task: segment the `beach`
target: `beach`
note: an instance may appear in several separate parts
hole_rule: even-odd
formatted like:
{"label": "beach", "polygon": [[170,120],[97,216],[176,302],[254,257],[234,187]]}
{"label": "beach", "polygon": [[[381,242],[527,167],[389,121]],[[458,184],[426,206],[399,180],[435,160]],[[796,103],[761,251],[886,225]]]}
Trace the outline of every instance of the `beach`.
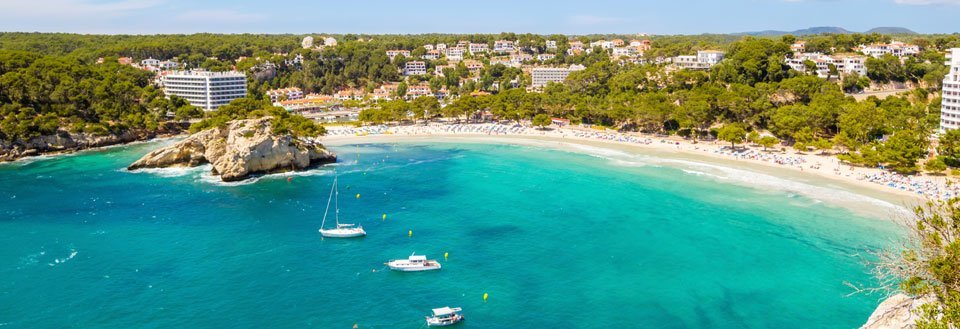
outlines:
{"label": "beach", "polygon": [[908,209],[928,198],[945,199],[960,195],[960,191],[947,176],[918,175],[907,176],[875,168],[858,167],[842,164],[834,155],[823,155],[813,152],[801,153],[791,149],[779,150],[780,146],[765,151],[760,147],[744,144],[738,144],[735,152],[727,142],[694,142],[680,138],[566,127],[540,130],[536,128],[516,125],[487,123],[477,124],[449,124],[432,123],[404,126],[378,126],[358,127],[338,126],[328,127],[328,134],[320,139],[324,144],[335,145],[362,143],[382,143],[412,141],[427,142],[486,142],[536,146],[584,153],[583,147],[603,148],[635,155],[645,155],[734,168],[830,188],[838,188]]}

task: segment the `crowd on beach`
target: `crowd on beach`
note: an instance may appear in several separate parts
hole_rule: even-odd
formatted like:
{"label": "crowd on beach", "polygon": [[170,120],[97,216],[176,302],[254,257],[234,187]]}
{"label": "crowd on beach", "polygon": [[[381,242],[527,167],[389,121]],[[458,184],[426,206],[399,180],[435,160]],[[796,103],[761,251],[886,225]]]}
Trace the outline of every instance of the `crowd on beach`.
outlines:
{"label": "crowd on beach", "polygon": [[695,143],[673,137],[614,132],[609,130],[598,130],[587,127],[574,127],[570,126],[550,129],[541,129],[529,126],[507,123],[446,124],[438,123],[402,126],[391,126],[383,125],[356,127],[340,126],[328,128],[328,136],[408,135],[413,136],[445,135],[530,136],[540,136],[601,141],[639,145],[650,145],[690,152],[701,152],[720,157],[766,163],[823,174],[831,174],[854,180],[876,184],[930,198],[946,199],[960,196],[960,186],[950,185],[950,180],[941,176],[907,176],[879,169],[854,167],[840,163],[835,157],[784,151],[780,149],[768,151],[747,145],[741,145],[735,148],[723,142],[703,142]]}

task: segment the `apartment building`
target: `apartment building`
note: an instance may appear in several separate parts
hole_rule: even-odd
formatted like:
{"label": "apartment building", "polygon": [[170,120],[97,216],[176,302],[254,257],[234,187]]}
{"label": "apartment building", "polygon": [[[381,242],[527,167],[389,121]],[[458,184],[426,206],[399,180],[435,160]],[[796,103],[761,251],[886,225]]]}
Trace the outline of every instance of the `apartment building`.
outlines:
{"label": "apartment building", "polygon": [[888,54],[898,57],[910,56],[918,54],[920,51],[919,46],[896,41],[893,41],[888,44],[880,44],[862,45],[858,47],[860,52],[866,55],[877,58],[882,56]]}
{"label": "apartment building", "polygon": [[831,56],[818,53],[796,53],[792,58],[788,58],[784,61],[788,66],[797,71],[804,72],[810,71],[805,62],[810,61],[816,65],[816,74],[822,78],[827,78],[831,76],[830,71],[831,64],[837,71],[834,77],[855,73],[861,76],[865,76],[867,72],[865,65],[866,57],[854,55],[837,55]]}
{"label": "apartment building", "polygon": [[420,75],[425,75],[427,72],[427,67],[425,62],[421,61],[411,61],[406,63],[403,72],[403,76]]}
{"label": "apartment building", "polygon": [[196,106],[208,111],[215,110],[235,99],[245,97],[247,93],[247,80],[245,74],[238,72],[179,71],[163,75],[161,82],[166,95],[175,95],[188,101],[191,105]]}
{"label": "apartment building", "polygon": [[947,60],[946,65],[950,68],[943,81],[940,128],[941,132],[947,130],[960,128],[960,48],[952,48],[947,54]]}
{"label": "apartment building", "polygon": [[286,100],[290,101],[302,99],[304,98],[304,94],[300,88],[292,87],[293,88],[276,89],[267,91],[266,94],[270,99],[272,103],[277,103]]}

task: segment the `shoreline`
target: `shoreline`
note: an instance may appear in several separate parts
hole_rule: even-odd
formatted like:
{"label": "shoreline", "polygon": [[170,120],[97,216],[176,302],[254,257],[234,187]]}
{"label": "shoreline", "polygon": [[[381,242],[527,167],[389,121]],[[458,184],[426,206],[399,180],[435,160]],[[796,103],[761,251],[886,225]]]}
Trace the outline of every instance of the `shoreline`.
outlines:
{"label": "shoreline", "polygon": [[[322,144],[331,146],[395,142],[488,143],[542,147],[571,152],[603,156],[590,148],[620,152],[633,156],[652,156],[659,160],[660,164],[679,169],[694,167],[712,169],[741,171],[754,180],[774,178],[807,185],[820,189],[836,190],[883,202],[897,209],[897,217],[901,217],[910,209],[926,200],[926,195],[921,193],[932,191],[953,193],[955,188],[947,186],[948,178],[940,176],[906,176],[907,182],[899,182],[897,176],[875,168],[852,167],[840,163],[834,156],[785,152],[762,153],[765,157],[756,156],[759,148],[738,145],[738,153],[731,153],[727,143],[693,143],[675,138],[662,138],[645,135],[602,132],[568,128],[546,131],[524,128],[506,133],[473,132],[473,128],[495,126],[491,124],[470,124],[466,125],[394,126],[382,126],[358,128],[336,127],[329,129],[334,133],[320,138]],[[829,196],[820,195],[815,191],[807,191],[810,197],[821,201],[837,203],[842,201],[822,198]],[[469,127],[467,131],[451,132],[437,129],[448,129],[453,126]],[[921,186],[929,189],[915,191],[896,186]],[[866,209],[869,205],[849,207],[877,213],[876,209]],[[622,140],[617,138],[631,136],[631,140]],[[591,138],[600,135],[613,138]],[[638,138],[647,140],[637,143]],[[890,178],[889,184],[882,180]]]}

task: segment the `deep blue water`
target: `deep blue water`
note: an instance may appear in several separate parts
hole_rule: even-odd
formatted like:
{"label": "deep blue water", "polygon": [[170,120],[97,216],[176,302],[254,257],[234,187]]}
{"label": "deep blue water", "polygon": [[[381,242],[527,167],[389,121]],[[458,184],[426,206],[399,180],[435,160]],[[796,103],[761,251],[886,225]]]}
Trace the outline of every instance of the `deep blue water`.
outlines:
{"label": "deep blue water", "polygon": [[[467,316],[464,328],[848,328],[861,326],[878,303],[877,296],[853,295],[844,282],[873,283],[861,258],[865,251],[883,247],[901,231],[884,218],[870,218],[791,193],[730,184],[669,167],[620,165],[606,158],[528,147],[483,144],[420,144],[339,146],[340,164],[293,176],[267,176],[246,185],[223,185],[200,169],[128,173],[122,168],[159,144],[149,143],[0,166],[0,325],[9,328],[180,328],[303,328],[419,328],[431,307],[462,306]],[[369,237],[353,240],[324,240],[317,234],[335,168],[340,176],[342,220],[364,224]],[[429,273],[397,273],[384,270],[382,262],[415,252],[441,259],[443,270]]]}

